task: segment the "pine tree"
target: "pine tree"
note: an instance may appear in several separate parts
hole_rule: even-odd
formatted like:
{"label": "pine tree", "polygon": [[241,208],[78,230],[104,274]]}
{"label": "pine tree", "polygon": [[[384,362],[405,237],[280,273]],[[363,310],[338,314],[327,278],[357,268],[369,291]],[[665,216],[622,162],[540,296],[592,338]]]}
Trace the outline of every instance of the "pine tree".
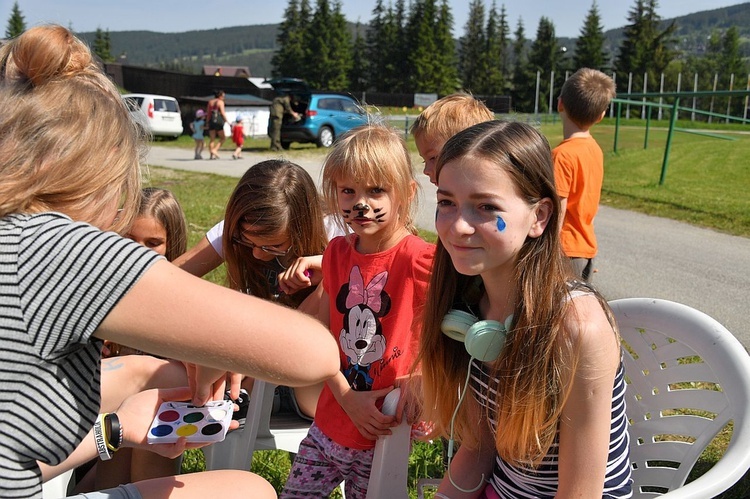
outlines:
{"label": "pine tree", "polygon": [[309,10],[309,5],[306,0],[301,2],[307,6],[305,11],[297,0],[290,0],[284,14],[284,19],[279,28],[276,39],[278,47],[271,60],[272,68],[272,75],[276,77],[306,77],[305,70],[306,61],[305,38],[305,29],[308,22]]}
{"label": "pine tree", "polygon": [[436,12],[435,0],[414,0],[411,5],[408,22],[406,27],[407,37],[409,44],[407,48],[408,52],[408,64],[413,70],[410,80],[411,92],[430,93],[438,91],[434,78],[436,67],[435,59],[436,49],[434,31]]}
{"label": "pine tree", "polygon": [[[543,16],[540,20],[537,31],[536,38],[532,44],[529,56],[529,69],[536,79],[535,73],[539,71],[541,75],[540,83],[539,100],[540,110],[544,112],[548,110],[550,92],[559,92],[559,86],[557,82],[561,82],[564,75],[560,75],[561,52],[556,39],[554,26],[551,20]],[[553,71],[555,72],[555,89],[550,89],[550,78]]]}
{"label": "pine tree", "polygon": [[484,80],[488,69],[486,40],[484,31],[485,19],[485,8],[482,0],[471,0],[469,7],[469,14],[464,30],[464,35],[461,39],[459,54],[459,71],[463,88],[469,91],[479,94],[484,93],[485,89]]}
{"label": "pine tree", "polygon": [[16,37],[23,33],[26,29],[25,20],[18,5],[17,0],[13,5],[10,18],[9,18],[5,33],[5,37],[9,39]]}
{"label": "pine tree", "polygon": [[435,28],[435,42],[436,48],[435,59],[435,82],[436,90],[439,95],[445,95],[455,92],[458,87],[458,74],[456,66],[455,45],[452,33],[453,19],[448,0],[442,0],[439,8],[437,20]]}
{"label": "pine tree", "polygon": [[[721,40],[720,66],[722,70],[720,79],[722,88],[729,89],[733,82],[733,90],[744,90],[747,84],[746,80],[748,72],[748,65],[744,60],[740,48],[740,38],[737,26],[731,26],[725,33]],[[721,112],[725,112],[727,108],[726,102],[731,102],[730,114],[737,116],[742,116],[745,99],[735,97],[730,100],[722,99],[724,101]],[[734,79],[732,83],[732,75],[734,75]]]}
{"label": "pine tree", "polygon": [[327,88],[335,91],[345,91],[349,86],[349,75],[352,65],[352,47],[351,36],[347,27],[347,22],[342,10],[342,5],[340,0],[335,0],[333,4],[333,10],[331,13],[331,21],[328,33],[328,44],[330,48],[329,55],[329,65],[325,70],[323,82],[323,88]]}
{"label": "pine tree", "polygon": [[486,48],[487,70],[484,85],[483,93],[490,95],[499,95],[505,92],[505,83],[507,67],[508,32],[504,5],[498,17],[495,1],[493,0],[492,5],[488,13],[488,17],[486,31]]}
{"label": "pine tree", "polygon": [[105,33],[99,26],[95,33],[95,38],[93,44],[93,51],[104,63],[114,61],[114,58],[111,53],[111,41],[108,29]]}
{"label": "pine tree", "polygon": [[576,42],[576,46],[573,71],[585,67],[606,71],[609,66],[608,62],[609,56],[605,48],[605,38],[599,12],[596,1],[594,1],[586,17],[579,37]]}
{"label": "pine tree", "polygon": [[633,74],[634,81],[638,81],[644,74],[648,75],[649,83],[646,90],[652,89],[675,54],[672,48],[674,42],[672,37],[677,27],[674,22],[664,29],[660,30],[661,17],[655,12],[658,5],[657,0],[637,0],[634,6],[629,12],[628,19],[630,23],[625,27],[624,36],[617,59],[617,81],[621,91],[627,91],[629,73]]}
{"label": "pine tree", "polygon": [[367,55],[367,46],[364,38],[361,33],[362,29],[359,21],[356,26],[356,31],[355,40],[352,49],[352,63],[348,78],[350,82],[350,89],[353,91],[364,91],[368,89],[369,61]]}
{"label": "pine tree", "polygon": [[399,86],[404,84],[397,80],[398,62],[395,58],[397,49],[402,52],[398,37],[398,26],[392,8],[385,9],[382,0],[377,0],[373,10],[367,33],[367,52],[370,63],[369,79],[371,87],[380,92],[400,92]]}
{"label": "pine tree", "polygon": [[305,32],[305,44],[307,55],[315,61],[306,72],[305,77],[311,87],[318,89],[325,89],[326,81],[328,77],[328,72],[331,65],[332,57],[331,48],[329,43],[332,18],[330,7],[328,0],[317,0],[315,9],[308,27]]}
{"label": "pine tree", "polygon": [[[747,65],[744,61],[740,46],[740,36],[737,26],[731,26],[725,33],[721,40],[721,47],[720,66],[726,75],[736,74],[734,76],[745,76],[747,72]],[[727,76],[726,80],[728,83],[729,77]]]}
{"label": "pine tree", "polygon": [[517,112],[528,112],[533,111],[533,101],[534,97],[536,76],[535,72],[530,71],[526,53],[526,42],[524,26],[521,18],[519,18],[514,35],[513,49],[514,65],[511,94],[512,100],[512,105]]}

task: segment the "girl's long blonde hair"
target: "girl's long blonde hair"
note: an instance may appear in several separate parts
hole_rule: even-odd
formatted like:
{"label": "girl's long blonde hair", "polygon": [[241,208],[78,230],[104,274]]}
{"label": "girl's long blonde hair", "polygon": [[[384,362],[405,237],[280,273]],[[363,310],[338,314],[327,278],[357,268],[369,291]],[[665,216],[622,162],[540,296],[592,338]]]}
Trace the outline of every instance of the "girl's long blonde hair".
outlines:
{"label": "girl's long blonde hair", "polygon": [[[339,213],[337,186],[342,179],[356,179],[361,182],[388,187],[394,194],[394,199],[398,201],[398,218],[412,234],[418,233],[414,224],[415,195],[416,182],[408,149],[399,132],[392,128],[380,123],[371,123],[350,130],[336,142],[324,162],[322,176],[322,189],[328,214]],[[341,216],[335,219],[344,233],[349,232]]]}
{"label": "girl's long blonde hair", "polygon": [[[503,459],[516,465],[533,466],[545,456],[555,437],[559,417],[566,398],[565,387],[569,386],[565,373],[570,373],[576,354],[563,336],[563,321],[567,304],[567,282],[571,276],[559,243],[558,222],[560,214],[558,196],[556,192],[549,146],[545,138],[530,126],[520,123],[492,121],[476,125],[452,137],[445,145],[437,161],[437,176],[446,163],[468,155],[491,162],[508,174],[530,206],[545,198],[552,200],[552,213],[544,233],[539,237],[526,239],[517,258],[515,269],[515,296],[519,297],[514,309],[513,322],[502,353],[490,369],[491,376],[497,380],[497,413],[492,415],[497,422],[496,449]],[[425,419],[436,423],[439,431],[446,433],[458,399],[456,387],[463,386],[470,357],[463,344],[451,339],[441,332],[441,322],[446,313],[457,304],[469,304],[475,311],[483,291],[481,277],[458,274],[442,244],[438,242],[425,310],[419,359],[423,378]],[[475,414],[472,421],[466,400],[460,408],[455,427],[457,440],[476,444],[480,435]]]}
{"label": "girl's long blonde hair", "polygon": [[93,222],[113,208],[121,207],[121,211],[112,229],[122,232],[129,226],[138,208],[141,181],[140,162],[145,156],[145,132],[132,119],[115,86],[95,62],[88,47],[63,26],[46,25],[31,28],[0,48],[0,100],[3,104],[0,123],[0,217],[12,213],[35,213],[58,210],[76,220]]}

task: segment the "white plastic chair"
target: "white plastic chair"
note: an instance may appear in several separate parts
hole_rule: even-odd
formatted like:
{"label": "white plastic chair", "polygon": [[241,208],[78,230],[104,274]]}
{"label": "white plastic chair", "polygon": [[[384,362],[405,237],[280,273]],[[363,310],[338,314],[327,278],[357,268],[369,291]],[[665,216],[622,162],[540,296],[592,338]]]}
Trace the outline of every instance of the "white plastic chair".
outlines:
{"label": "white plastic chair", "polygon": [[70,485],[74,470],[69,470],[42,484],[42,499],[59,499],[68,496]]}
{"label": "white plastic chair", "polygon": [[[410,426],[404,417],[400,425],[391,429],[392,433],[389,437],[378,438],[374,451],[373,461],[366,499],[403,498],[408,497],[408,463],[410,448],[411,424]],[[395,415],[401,389],[397,388],[386,394],[381,411],[387,415]]]}
{"label": "white plastic chair", "polygon": [[[625,371],[628,383],[626,391],[634,485],[634,498],[648,498],[660,495],[668,499],[685,498],[707,499],[727,490],[743,476],[750,465],[750,357],[740,342],[726,329],[711,317],[688,306],[664,300],[644,298],[628,298],[610,302],[619,326],[624,346]],[[734,424],[731,439],[723,456],[709,471],[689,484],[684,485],[690,471],[707,445],[731,420]],[[711,418],[695,415],[695,411],[716,415]]]}
{"label": "white plastic chair", "polygon": [[297,454],[301,440],[306,436],[311,422],[294,414],[279,414],[271,416],[275,385],[256,379],[250,397],[244,429],[229,432],[223,441],[203,448],[206,459],[206,470],[231,469],[250,470],[254,450],[283,450]]}
{"label": "white plastic chair", "polygon": [[[750,469],[750,357],[743,346],[726,328],[709,316],[688,306],[664,300],[645,298],[628,298],[610,302],[622,336],[625,371],[627,381],[626,398],[631,444],[630,449],[634,498],[695,499],[712,498],[731,487]],[[374,461],[369,487],[387,487],[395,473],[407,474],[407,466],[400,463],[405,455],[408,460],[408,435],[395,434],[379,441],[376,448],[386,453]],[[688,475],[704,449],[731,420],[733,424],[732,436],[723,456],[710,470],[692,482],[685,485]],[[408,497],[400,487],[381,497],[398,499]],[[434,486],[438,481],[428,479],[419,481],[419,497],[424,486]]]}

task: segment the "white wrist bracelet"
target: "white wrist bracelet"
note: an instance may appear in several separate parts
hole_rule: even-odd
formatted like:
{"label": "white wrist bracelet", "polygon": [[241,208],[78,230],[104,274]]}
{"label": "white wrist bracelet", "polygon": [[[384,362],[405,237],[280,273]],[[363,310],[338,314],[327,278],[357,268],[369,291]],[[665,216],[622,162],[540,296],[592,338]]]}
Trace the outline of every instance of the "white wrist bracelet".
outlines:
{"label": "white wrist bracelet", "polygon": [[112,455],[107,446],[107,439],[104,428],[103,421],[106,414],[99,414],[94,425],[93,430],[97,451],[101,459],[105,461],[111,459]]}

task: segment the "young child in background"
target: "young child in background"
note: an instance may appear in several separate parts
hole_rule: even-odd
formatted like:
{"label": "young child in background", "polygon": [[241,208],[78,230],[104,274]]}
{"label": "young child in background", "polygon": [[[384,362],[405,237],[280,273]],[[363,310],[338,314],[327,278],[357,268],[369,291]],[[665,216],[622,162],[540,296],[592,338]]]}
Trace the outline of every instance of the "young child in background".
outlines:
{"label": "young child in background", "polygon": [[435,173],[435,162],[444,144],[451,136],[468,127],[478,123],[494,119],[494,113],[481,101],[469,94],[461,93],[455,93],[437,100],[422,111],[410,129],[420,156],[424,162],[424,174],[428,176],[433,184],[436,184]]}
{"label": "young child in background", "polygon": [[366,495],[376,438],[390,433],[396,417],[382,414],[377,404],[409,370],[417,352],[419,323],[435,246],[416,236],[411,213],[416,193],[416,183],[405,144],[396,131],[382,125],[369,125],[353,129],[338,140],[324,162],[322,177],[324,196],[330,213],[340,213],[340,219],[353,233],[332,239],[323,255],[323,292],[320,317],[339,341],[342,371],[325,383],[309,433],[302,442],[281,497],[327,497],[344,479],[346,498],[362,498]]}
{"label": "young child in background", "polygon": [[[137,215],[125,236],[165,257],[168,261],[172,261],[185,252],[187,244],[187,224],[184,213],[178,201],[171,191],[164,189],[150,187],[141,189],[142,195]],[[141,352],[105,340],[103,357],[131,354]]]}
{"label": "young child in background", "polygon": [[137,216],[125,236],[144,246],[150,248],[159,254],[165,256],[168,261],[173,261],[187,250],[187,223],[184,212],[178,201],[172,192],[166,189],[152,187],[142,188],[142,196]]}
{"label": "young child in background", "polygon": [[235,122],[232,126],[232,139],[236,147],[235,151],[232,155],[233,159],[241,159],[242,148],[244,143],[244,129],[242,121],[242,118],[239,114],[236,118]]}
{"label": "young child in background", "polygon": [[[317,314],[319,296],[313,295],[315,285],[288,295],[280,290],[278,279],[280,274],[301,256],[321,255],[328,242],[323,222],[322,206],[315,183],[307,171],[295,164],[285,160],[267,160],[251,166],[239,181],[228,201],[223,221],[209,231],[200,243],[176,260],[175,264],[196,276],[203,276],[226,261],[228,287],[265,299],[276,301],[290,307]],[[313,417],[322,385],[295,388],[291,394],[302,415]],[[310,278],[316,286],[321,280],[320,271],[310,270]],[[252,386],[250,378],[242,384],[250,394]]]}
{"label": "young child in background", "polygon": [[[186,251],[187,242],[187,224],[183,210],[173,193],[165,189],[149,187],[142,189],[142,196],[137,215],[125,236],[165,257],[168,261],[172,261]],[[117,486],[124,483],[179,474],[181,459],[170,459],[148,451],[139,449],[124,449],[113,455],[112,460],[97,462],[94,491]],[[140,350],[136,350],[129,347],[106,341],[104,341],[104,357],[134,354],[141,354]],[[85,491],[79,487],[79,492]]]}
{"label": "young child in background", "polygon": [[205,112],[201,109],[197,109],[195,116],[195,120],[189,124],[192,138],[194,139],[195,143],[194,159],[202,159],[202,152],[204,148],[204,132],[206,123],[205,120]]}
{"label": "young child in background", "polygon": [[561,222],[561,242],[564,252],[570,259],[578,276],[587,282],[592,278],[594,258],[598,250],[593,221],[598,211],[604,172],[603,152],[590,133],[590,128],[602,120],[611,101],[617,95],[613,79],[596,69],[581,68],[568,78],[563,85],[558,100],[558,107],[563,127],[563,140],[552,152],[555,170],[555,179],[557,191],[561,199],[561,212],[564,216]]}
{"label": "young child in background", "polygon": [[435,169],[438,186],[436,225],[439,238],[426,304],[419,359],[424,399],[424,418],[435,423],[439,433],[461,442],[435,497],[477,497],[497,499],[501,497],[630,497],[631,491],[624,376],[619,339],[610,310],[603,298],[587,285],[575,280],[559,246],[558,220],[561,215],[548,143],[540,133],[526,124],[494,121],[476,125],[452,137],[444,146]]}

